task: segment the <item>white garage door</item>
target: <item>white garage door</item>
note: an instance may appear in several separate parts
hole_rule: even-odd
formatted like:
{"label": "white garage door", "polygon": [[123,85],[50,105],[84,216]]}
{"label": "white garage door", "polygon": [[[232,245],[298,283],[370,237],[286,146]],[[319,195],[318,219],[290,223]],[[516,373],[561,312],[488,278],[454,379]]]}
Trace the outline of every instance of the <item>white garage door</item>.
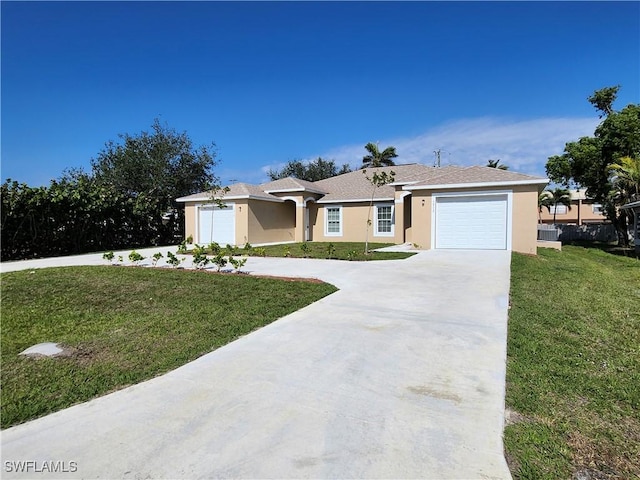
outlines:
{"label": "white garage door", "polygon": [[507,219],[508,207],[508,199],[506,195],[465,196],[435,197],[435,248],[444,249],[507,249],[508,223]]}
{"label": "white garage door", "polygon": [[235,214],[233,204],[227,204],[225,207],[209,206],[200,207],[198,216],[199,224],[198,244],[205,245],[214,241],[223,246],[227,244],[235,245]]}

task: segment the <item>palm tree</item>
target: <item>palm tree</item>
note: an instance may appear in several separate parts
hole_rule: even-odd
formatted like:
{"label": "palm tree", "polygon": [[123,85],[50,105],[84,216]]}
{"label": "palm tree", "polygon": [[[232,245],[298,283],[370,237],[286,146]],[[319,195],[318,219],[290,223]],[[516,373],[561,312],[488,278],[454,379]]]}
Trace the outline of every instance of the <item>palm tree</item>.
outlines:
{"label": "palm tree", "polygon": [[622,158],[616,163],[610,165],[609,171],[612,176],[611,181],[615,189],[623,200],[623,203],[640,200],[640,157],[634,158],[628,156]]}
{"label": "palm tree", "polygon": [[379,150],[377,144],[370,142],[364,147],[370,154],[363,156],[363,163],[361,168],[391,166],[395,165],[393,159],[398,156],[394,147],[387,147],[381,153]]}
{"label": "palm tree", "polygon": [[551,207],[553,203],[551,192],[547,190],[543,190],[539,195],[538,199],[539,221],[540,225],[542,223],[541,214],[543,208],[547,208],[548,211],[551,212]]}
{"label": "palm tree", "polygon": [[507,170],[510,168],[506,165],[499,165],[500,161],[500,159],[495,160],[491,159],[489,159],[487,165],[485,166],[492,168],[496,168],[502,170]]}
{"label": "palm tree", "polygon": [[548,191],[550,195],[550,203],[554,208],[553,219],[553,223],[556,224],[556,214],[558,205],[562,205],[566,206],[571,211],[571,195],[569,189],[557,187],[555,189]]}

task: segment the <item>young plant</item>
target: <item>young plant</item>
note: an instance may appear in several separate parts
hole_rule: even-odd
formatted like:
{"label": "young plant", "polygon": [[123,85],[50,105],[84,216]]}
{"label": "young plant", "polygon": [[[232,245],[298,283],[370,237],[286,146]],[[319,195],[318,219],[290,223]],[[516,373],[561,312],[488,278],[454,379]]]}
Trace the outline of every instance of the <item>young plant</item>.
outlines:
{"label": "young plant", "polygon": [[259,256],[266,257],[266,249],[262,247],[260,247],[254,249],[255,254]]}
{"label": "young plant", "polygon": [[352,261],[357,257],[357,252],[354,250],[352,250],[348,252],[346,256],[347,258],[347,260]]}
{"label": "young plant", "polygon": [[220,245],[216,242],[211,242],[208,246],[209,253],[213,255],[217,255],[220,253],[221,249]]}
{"label": "young plant", "polygon": [[219,253],[210,261],[217,267],[217,271],[220,272],[221,269],[227,265],[227,259],[220,253]]}
{"label": "young plant", "polygon": [[252,249],[252,245],[248,242],[246,242],[243,248],[245,252],[250,252]]}
{"label": "young plant", "polygon": [[300,248],[303,253],[305,258],[307,258],[309,255],[310,248],[308,242],[304,241],[300,246]]}
{"label": "young plant", "polygon": [[229,244],[226,244],[226,247],[227,255],[230,256],[230,257],[238,254],[237,249],[238,248]]}
{"label": "young plant", "polygon": [[372,191],[369,206],[366,226],[365,245],[365,255],[369,254],[368,244],[369,242],[369,229],[372,224],[371,216],[372,212],[375,193],[377,189],[389,183],[392,183],[395,179],[395,171],[385,172],[376,172],[371,176],[367,175],[366,169],[362,170],[362,171],[366,178],[372,186]]}
{"label": "young plant", "polygon": [[102,257],[104,259],[110,262],[112,264],[115,256],[112,250],[108,252],[105,252]]}
{"label": "young plant", "polygon": [[287,245],[285,245],[283,251],[283,256],[286,257],[290,257],[291,255],[290,247]]}
{"label": "young plant", "polygon": [[196,269],[201,269],[205,267],[210,261],[205,252],[205,248],[198,245],[196,245],[192,253],[193,257],[192,258],[193,264]]}
{"label": "young plant", "polygon": [[193,242],[193,237],[194,236],[190,235],[186,238],[185,243],[188,244],[192,244]]}
{"label": "young plant", "polygon": [[160,259],[163,258],[163,254],[160,252],[156,252],[152,257],[152,265],[155,267]]}
{"label": "young plant", "polygon": [[247,261],[247,257],[243,257],[237,258],[231,256],[228,260],[234,268],[238,274],[239,273],[240,273],[241,268],[245,265]]}
{"label": "young plant", "polygon": [[186,240],[180,243],[177,250],[177,253],[181,254],[185,254],[187,252],[186,241]]}
{"label": "young plant", "polygon": [[335,245],[333,243],[329,243],[327,246],[327,253],[328,257],[326,257],[330,259],[334,258],[336,251]]}
{"label": "young plant", "polygon": [[119,255],[118,258],[118,263],[122,264],[124,260],[122,255]]}
{"label": "young plant", "polygon": [[170,251],[168,252],[167,253],[167,263],[173,267],[175,268],[179,266],[182,261],[183,260],[179,258],[174,254]]}
{"label": "young plant", "polygon": [[146,258],[139,253],[134,250],[129,254],[129,256],[128,257],[130,261],[134,263],[134,265],[139,265],[140,262]]}

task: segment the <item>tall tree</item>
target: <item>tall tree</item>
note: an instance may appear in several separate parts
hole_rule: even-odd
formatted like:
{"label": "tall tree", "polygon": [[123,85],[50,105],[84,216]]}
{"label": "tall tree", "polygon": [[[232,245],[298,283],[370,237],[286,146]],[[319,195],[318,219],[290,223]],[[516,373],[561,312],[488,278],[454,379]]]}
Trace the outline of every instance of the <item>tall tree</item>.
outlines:
{"label": "tall tree", "polygon": [[134,203],[134,210],[145,222],[142,243],[149,245],[172,244],[184,230],[184,211],[174,200],[179,197],[202,191],[218,188],[218,180],[213,173],[213,168],[216,164],[215,157],[215,144],[205,146],[195,147],[186,133],[179,133],[155,119],[151,132],[144,131],[136,135],[120,134],[121,143],[110,141],[92,162],[94,178],[101,184],[108,185],[116,191],[132,199]]}
{"label": "tall tree", "polygon": [[281,170],[269,170],[268,175],[271,180],[276,180],[289,177],[294,177],[299,179],[314,182],[346,173],[350,173],[351,169],[348,164],[344,164],[340,167],[337,166],[334,160],[328,160],[318,157],[317,159],[307,163],[297,160],[289,161]]}
{"label": "tall tree", "polygon": [[378,145],[370,142],[364,147],[369,153],[363,157],[362,164],[362,168],[392,166],[396,164],[392,160],[398,156],[395,147],[390,146],[381,151],[379,150]]}
{"label": "tall tree", "polygon": [[549,157],[546,167],[549,178],[556,183],[586,187],[587,195],[603,205],[605,212],[616,228],[619,242],[624,245],[628,245],[627,226],[627,213],[620,212],[619,206],[624,203],[625,196],[616,190],[611,173],[611,166],[618,163],[622,157],[638,158],[640,154],[640,104],[630,104],[617,112],[613,107],[619,87],[615,86],[597,90],[588,100],[596,108],[603,119],[596,129],[592,137],[583,137],[576,141],[567,143],[563,154]]}
{"label": "tall tree", "polygon": [[550,206],[554,208],[553,217],[553,223],[556,224],[556,217],[557,209],[559,205],[563,205],[570,210],[571,208],[571,195],[569,190],[564,188],[557,187],[557,188],[548,191],[549,193],[549,198],[548,202]]}
{"label": "tall tree", "polygon": [[489,159],[486,166],[492,168],[496,168],[502,170],[507,170],[510,168],[506,165],[502,164],[500,166],[500,159]]}

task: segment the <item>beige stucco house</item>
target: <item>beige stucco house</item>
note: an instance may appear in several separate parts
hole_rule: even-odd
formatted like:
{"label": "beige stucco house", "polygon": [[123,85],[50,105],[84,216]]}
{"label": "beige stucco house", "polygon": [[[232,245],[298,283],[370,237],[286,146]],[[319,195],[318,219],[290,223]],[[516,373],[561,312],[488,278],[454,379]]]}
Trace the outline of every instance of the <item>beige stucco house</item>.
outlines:
{"label": "beige stucco house", "polygon": [[[538,212],[537,198],[549,179],[481,166],[465,167],[450,166],[437,168],[419,164],[408,164],[366,170],[369,177],[376,171],[395,172],[395,180],[390,184],[374,189],[362,170],[352,172],[316,182],[309,182],[293,178],[282,179],[258,185],[238,183],[229,186],[225,194],[216,196],[209,191],[179,198],[185,205],[185,235],[193,237],[195,243],[206,244],[215,241],[221,244],[252,244],[311,241],[365,241],[370,202],[373,194],[369,240],[374,242],[411,243],[423,249],[505,249],[531,254],[536,254]],[[219,207],[212,198],[220,198],[225,205]]]}

